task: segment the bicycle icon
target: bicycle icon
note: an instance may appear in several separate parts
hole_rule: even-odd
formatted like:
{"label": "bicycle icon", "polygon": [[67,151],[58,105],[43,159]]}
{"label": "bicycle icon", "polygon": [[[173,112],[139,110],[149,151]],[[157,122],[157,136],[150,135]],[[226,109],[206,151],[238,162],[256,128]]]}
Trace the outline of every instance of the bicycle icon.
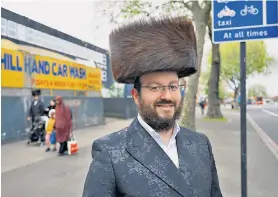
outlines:
{"label": "bicycle icon", "polygon": [[257,15],[259,12],[259,10],[252,5],[249,7],[246,5],[245,4],[245,8],[240,11],[240,13],[242,16],[246,16],[248,13],[253,15]]}

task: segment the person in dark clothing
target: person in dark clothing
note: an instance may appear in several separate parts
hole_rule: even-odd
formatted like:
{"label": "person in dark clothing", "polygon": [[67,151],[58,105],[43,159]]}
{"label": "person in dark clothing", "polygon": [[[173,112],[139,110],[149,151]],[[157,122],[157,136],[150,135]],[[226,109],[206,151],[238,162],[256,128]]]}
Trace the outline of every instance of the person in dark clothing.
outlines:
{"label": "person in dark clothing", "polygon": [[206,102],[206,100],[204,99],[202,99],[199,104],[200,105],[202,116],[204,113]]}
{"label": "person in dark clothing", "polygon": [[45,117],[46,115],[49,119],[50,118],[49,114],[50,110],[55,109],[56,105],[56,101],[57,100],[53,99],[50,101],[50,105],[46,108],[44,114],[45,112]]}
{"label": "person in dark clothing", "polygon": [[27,121],[31,121],[31,131],[33,131],[38,125],[43,124],[42,131],[40,132],[40,136],[38,142],[42,143],[43,144],[45,140],[44,134],[45,124],[44,126],[44,121],[42,118],[43,115],[44,117],[44,112],[45,110],[43,101],[40,99],[41,91],[38,89],[34,90],[32,90],[33,101],[32,102],[29,111],[27,119]]}
{"label": "person in dark clothing", "polygon": [[41,91],[39,90],[33,90],[32,92],[33,100],[31,104],[31,105],[27,119],[29,122],[31,119],[32,123],[33,123],[36,116],[44,116],[45,112],[44,104],[42,100],[40,98]]}

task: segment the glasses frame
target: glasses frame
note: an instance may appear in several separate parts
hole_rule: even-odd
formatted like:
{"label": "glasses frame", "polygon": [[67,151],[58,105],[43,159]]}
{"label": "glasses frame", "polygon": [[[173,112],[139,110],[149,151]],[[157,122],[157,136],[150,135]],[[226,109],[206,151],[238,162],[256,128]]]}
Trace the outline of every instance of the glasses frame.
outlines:
{"label": "glasses frame", "polygon": [[159,87],[158,90],[155,91],[150,89],[152,87],[151,85],[141,86],[141,88],[146,88],[151,92],[160,92],[165,91],[166,87],[169,91],[170,92],[175,92],[179,90],[181,91],[182,86],[184,89],[185,87],[184,88],[185,84],[178,84],[180,85],[176,85],[178,86],[177,90],[170,90],[170,87],[171,85],[164,86],[160,85],[155,85]]}

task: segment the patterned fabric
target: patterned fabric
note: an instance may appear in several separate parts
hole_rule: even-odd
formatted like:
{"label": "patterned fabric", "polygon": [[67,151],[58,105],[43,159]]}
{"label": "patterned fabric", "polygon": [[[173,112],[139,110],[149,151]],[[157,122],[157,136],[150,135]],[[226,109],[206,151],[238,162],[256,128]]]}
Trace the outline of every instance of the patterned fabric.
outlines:
{"label": "patterned fabric", "polygon": [[30,108],[29,112],[29,116],[30,118],[31,116],[34,121],[34,117],[37,116],[43,116],[44,114],[44,103],[40,100],[36,101],[33,101]]}
{"label": "patterned fabric", "polygon": [[174,126],[173,133],[173,134],[170,139],[168,143],[169,144],[165,144],[162,139],[162,138],[158,132],[157,132],[146,123],[139,114],[138,114],[137,118],[139,122],[143,127],[158,144],[164,151],[166,153],[176,166],[178,168],[179,168],[179,164],[177,147],[176,142],[176,136],[180,130],[180,128],[177,122],[176,121]]}
{"label": "patterned fabric", "polygon": [[181,129],[176,138],[179,157],[179,168],[176,167],[173,162],[149,134],[144,129],[136,118],[129,127],[101,138],[95,141],[92,146],[92,154],[93,160],[87,175],[83,191],[83,197],[122,197],[120,196],[130,197],[222,197],[221,191],[219,187],[217,171],[209,140],[204,134],[190,131],[184,128]]}

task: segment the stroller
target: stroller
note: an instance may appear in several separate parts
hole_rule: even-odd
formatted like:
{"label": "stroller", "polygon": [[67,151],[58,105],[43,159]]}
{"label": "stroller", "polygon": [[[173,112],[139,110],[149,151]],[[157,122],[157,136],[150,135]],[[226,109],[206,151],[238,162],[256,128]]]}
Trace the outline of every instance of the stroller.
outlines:
{"label": "stroller", "polygon": [[34,119],[31,129],[31,130],[27,144],[34,142],[41,143],[39,144],[43,145],[45,141],[45,120],[40,116],[36,116]]}

